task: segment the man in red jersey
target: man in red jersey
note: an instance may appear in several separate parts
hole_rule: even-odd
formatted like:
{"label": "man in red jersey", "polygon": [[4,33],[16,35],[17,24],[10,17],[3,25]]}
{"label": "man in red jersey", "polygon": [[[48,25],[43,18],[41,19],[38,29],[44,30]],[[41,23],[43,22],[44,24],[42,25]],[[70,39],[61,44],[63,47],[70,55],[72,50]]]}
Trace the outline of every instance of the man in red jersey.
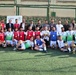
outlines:
{"label": "man in red jersey", "polygon": [[16,27],[13,33],[13,41],[14,49],[12,50],[16,50],[16,46],[19,40],[19,32],[17,28]]}
{"label": "man in red jersey", "polygon": [[25,41],[25,32],[24,32],[22,27],[21,26],[19,33],[19,40]]}
{"label": "man in red jersey", "polygon": [[32,26],[29,26],[27,32],[25,33],[26,35],[26,40],[30,40],[30,39],[32,36],[35,37],[35,33],[32,29]]}
{"label": "man in red jersey", "polygon": [[35,32],[35,39],[37,36],[41,36],[40,35],[39,27],[36,27]]}
{"label": "man in red jersey", "polygon": [[5,37],[4,32],[1,28],[0,33],[0,44],[2,47],[6,47],[5,41]]}
{"label": "man in red jersey", "polygon": [[18,42],[19,38],[19,33],[18,28],[15,28],[15,30],[13,34],[13,39],[17,40]]}
{"label": "man in red jersey", "polygon": [[15,19],[15,21],[14,28],[18,28],[18,30],[20,26],[18,22],[18,19]]}
{"label": "man in red jersey", "polygon": [[3,20],[1,21],[0,22],[0,31],[1,29],[4,30],[5,28],[5,24]]}

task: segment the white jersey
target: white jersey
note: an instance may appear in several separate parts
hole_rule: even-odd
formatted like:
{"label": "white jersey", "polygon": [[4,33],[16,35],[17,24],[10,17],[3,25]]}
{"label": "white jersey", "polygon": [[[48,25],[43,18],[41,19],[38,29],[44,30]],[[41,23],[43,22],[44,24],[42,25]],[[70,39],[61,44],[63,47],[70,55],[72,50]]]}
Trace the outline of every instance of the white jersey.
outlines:
{"label": "white jersey", "polygon": [[12,40],[13,34],[12,30],[11,32],[7,31],[6,33],[5,31],[6,40]]}
{"label": "white jersey", "polygon": [[66,37],[67,35],[65,31],[63,32],[61,32],[60,36],[61,35],[63,40],[66,41]]}
{"label": "white jersey", "polygon": [[73,39],[74,31],[72,29],[71,31],[67,31],[66,33],[67,37],[67,41],[72,41]]}
{"label": "white jersey", "polygon": [[41,32],[41,36],[45,35],[49,35],[48,36],[44,36],[43,39],[47,39],[45,40],[49,41],[49,37],[50,33],[48,30],[45,30]]}
{"label": "white jersey", "polygon": [[34,42],[29,40],[24,41],[26,42],[31,46],[29,47],[34,47]]}
{"label": "white jersey", "polygon": [[66,31],[66,33],[67,37],[69,35],[74,35],[74,31],[73,30],[69,31],[70,30]]}
{"label": "white jersey", "polygon": [[58,46],[60,48],[64,47],[64,41],[62,40],[63,41],[57,40]]}
{"label": "white jersey", "polygon": [[64,26],[61,24],[59,25],[58,23],[56,26],[56,32],[57,30],[58,34],[61,34],[62,30],[60,29]]}

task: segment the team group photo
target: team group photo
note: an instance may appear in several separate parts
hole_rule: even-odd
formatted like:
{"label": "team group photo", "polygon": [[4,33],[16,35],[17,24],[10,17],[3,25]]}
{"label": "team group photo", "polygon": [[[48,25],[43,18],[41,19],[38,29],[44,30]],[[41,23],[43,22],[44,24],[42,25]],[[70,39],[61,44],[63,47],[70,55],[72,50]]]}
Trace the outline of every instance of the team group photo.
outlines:
{"label": "team group photo", "polygon": [[76,75],[76,0],[0,0],[0,75]]}

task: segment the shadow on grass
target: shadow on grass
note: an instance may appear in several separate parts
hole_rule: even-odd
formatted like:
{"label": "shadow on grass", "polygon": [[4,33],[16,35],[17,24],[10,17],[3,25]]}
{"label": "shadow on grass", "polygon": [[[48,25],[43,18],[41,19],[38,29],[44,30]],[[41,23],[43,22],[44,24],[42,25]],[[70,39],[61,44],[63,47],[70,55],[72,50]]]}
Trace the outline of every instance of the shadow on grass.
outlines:
{"label": "shadow on grass", "polygon": [[13,51],[13,48],[9,47],[10,48],[0,48],[0,51],[3,51],[7,53],[9,52],[13,52],[26,53],[40,53],[42,54],[38,54],[34,56],[37,57],[50,56],[50,57],[61,56],[58,58],[65,58],[72,57],[76,57],[76,54],[71,54],[67,52],[62,52],[59,50],[48,49],[48,52],[46,53],[41,52],[29,49],[28,49],[24,51],[20,51],[16,50],[18,51]]}
{"label": "shadow on grass", "polygon": [[76,54],[74,54],[67,52],[61,52],[60,50],[56,50],[48,49],[48,53],[44,53],[43,55],[39,54],[41,55],[36,55],[36,57],[39,57],[48,56],[52,57],[59,56],[59,58],[67,58],[72,57],[76,57]]}

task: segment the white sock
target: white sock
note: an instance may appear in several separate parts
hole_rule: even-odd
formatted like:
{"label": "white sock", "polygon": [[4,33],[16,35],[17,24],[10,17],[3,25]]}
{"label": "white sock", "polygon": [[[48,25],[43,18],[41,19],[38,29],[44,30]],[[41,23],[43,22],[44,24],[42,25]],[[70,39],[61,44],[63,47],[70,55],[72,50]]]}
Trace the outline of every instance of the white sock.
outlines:
{"label": "white sock", "polygon": [[44,48],[45,52],[46,50],[46,45]]}
{"label": "white sock", "polygon": [[39,51],[43,51],[43,49],[39,49]]}
{"label": "white sock", "polygon": [[69,52],[71,52],[71,48],[68,48]]}

